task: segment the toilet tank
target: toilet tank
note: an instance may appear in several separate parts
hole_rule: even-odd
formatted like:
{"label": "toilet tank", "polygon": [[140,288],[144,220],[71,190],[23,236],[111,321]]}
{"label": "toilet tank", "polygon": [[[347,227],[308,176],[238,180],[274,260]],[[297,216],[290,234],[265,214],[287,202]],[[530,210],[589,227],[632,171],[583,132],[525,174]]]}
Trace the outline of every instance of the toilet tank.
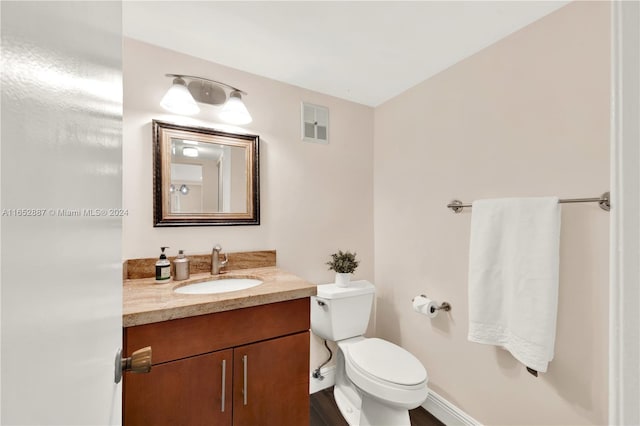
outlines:
{"label": "toilet tank", "polygon": [[334,284],[317,285],[317,296],[312,296],[311,305],[311,328],[314,334],[331,341],[337,341],[363,335],[367,328],[376,287],[367,281],[351,281],[348,287],[340,287]]}

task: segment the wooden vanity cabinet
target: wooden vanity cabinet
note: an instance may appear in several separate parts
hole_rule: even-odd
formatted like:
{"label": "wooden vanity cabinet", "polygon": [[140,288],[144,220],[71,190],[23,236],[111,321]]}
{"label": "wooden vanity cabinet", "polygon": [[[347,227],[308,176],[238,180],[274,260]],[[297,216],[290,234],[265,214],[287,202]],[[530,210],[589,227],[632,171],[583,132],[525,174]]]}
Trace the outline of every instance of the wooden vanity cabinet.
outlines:
{"label": "wooden vanity cabinet", "polygon": [[123,392],[123,423],[127,426],[150,425],[222,425],[247,426],[270,425],[309,425],[309,299],[305,298],[247,308],[125,328],[124,333],[124,348],[127,356],[140,347],[152,346],[152,370],[145,374],[125,373]]}
{"label": "wooden vanity cabinet", "polygon": [[[154,366],[149,374],[129,374],[125,376],[124,424],[132,425],[232,425],[232,403],[231,399],[233,350],[225,350],[169,362]],[[226,370],[222,375],[222,368]],[[225,395],[224,402],[221,395]]]}
{"label": "wooden vanity cabinet", "polygon": [[[234,348],[233,425],[271,425],[275,426],[294,425],[309,425],[309,333],[307,332]],[[247,371],[245,380],[245,365]]]}

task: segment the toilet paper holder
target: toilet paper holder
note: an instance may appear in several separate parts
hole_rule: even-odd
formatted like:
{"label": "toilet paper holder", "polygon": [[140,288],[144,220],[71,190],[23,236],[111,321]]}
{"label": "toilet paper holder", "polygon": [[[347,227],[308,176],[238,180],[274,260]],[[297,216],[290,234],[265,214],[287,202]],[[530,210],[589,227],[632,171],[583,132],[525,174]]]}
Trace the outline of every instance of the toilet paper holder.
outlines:
{"label": "toilet paper holder", "polygon": [[[434,309],[438,310],[442,310],[446,312],[450,311],[452,308],[450,304],[450,303],[446,302],[442,302],[439,306]],[[426,298],[428,297],[424,294],[420,294],[419,297],[423,297]],[[412,303],[415,299],[415,296],[412,300]]]}

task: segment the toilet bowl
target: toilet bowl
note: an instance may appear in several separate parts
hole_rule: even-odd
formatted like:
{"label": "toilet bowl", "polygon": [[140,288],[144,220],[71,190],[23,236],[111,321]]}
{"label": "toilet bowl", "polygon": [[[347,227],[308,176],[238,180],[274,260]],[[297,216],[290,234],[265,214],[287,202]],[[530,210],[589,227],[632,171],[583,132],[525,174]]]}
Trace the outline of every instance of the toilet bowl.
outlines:
{"label": "toilet bowl", "polygon": [[312,298],[311,319],[312,331],[319,336],[336,342],[338,347],[336,377],[334,389],[334,398],[341,413],[350,426],[371,425],[386,425],[399,426],[410,425],[408,410],[418,407],[426,400],[428,393],[427,383],[428,379],[426,370],[417,358],[404,349],[390,342],[377,338],[366,338],[362,335],[366,329],[374,293],[374,286],[366,281],[354,281],[349,288],[340,287],[330,284],[318,286],[318,295]]}

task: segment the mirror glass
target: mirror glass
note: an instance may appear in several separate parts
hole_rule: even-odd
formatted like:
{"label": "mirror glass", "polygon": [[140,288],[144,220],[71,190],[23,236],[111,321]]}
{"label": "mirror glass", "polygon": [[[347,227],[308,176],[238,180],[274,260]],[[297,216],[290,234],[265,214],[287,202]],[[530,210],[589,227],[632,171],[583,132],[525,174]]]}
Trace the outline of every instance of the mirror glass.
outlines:
{"label": "mirror glass", "polygon": [[190,226],[215,225],[259,224],[258,169],[258,136],[224,132],[213,129],[184,126],[154,120],[154,226]]}

